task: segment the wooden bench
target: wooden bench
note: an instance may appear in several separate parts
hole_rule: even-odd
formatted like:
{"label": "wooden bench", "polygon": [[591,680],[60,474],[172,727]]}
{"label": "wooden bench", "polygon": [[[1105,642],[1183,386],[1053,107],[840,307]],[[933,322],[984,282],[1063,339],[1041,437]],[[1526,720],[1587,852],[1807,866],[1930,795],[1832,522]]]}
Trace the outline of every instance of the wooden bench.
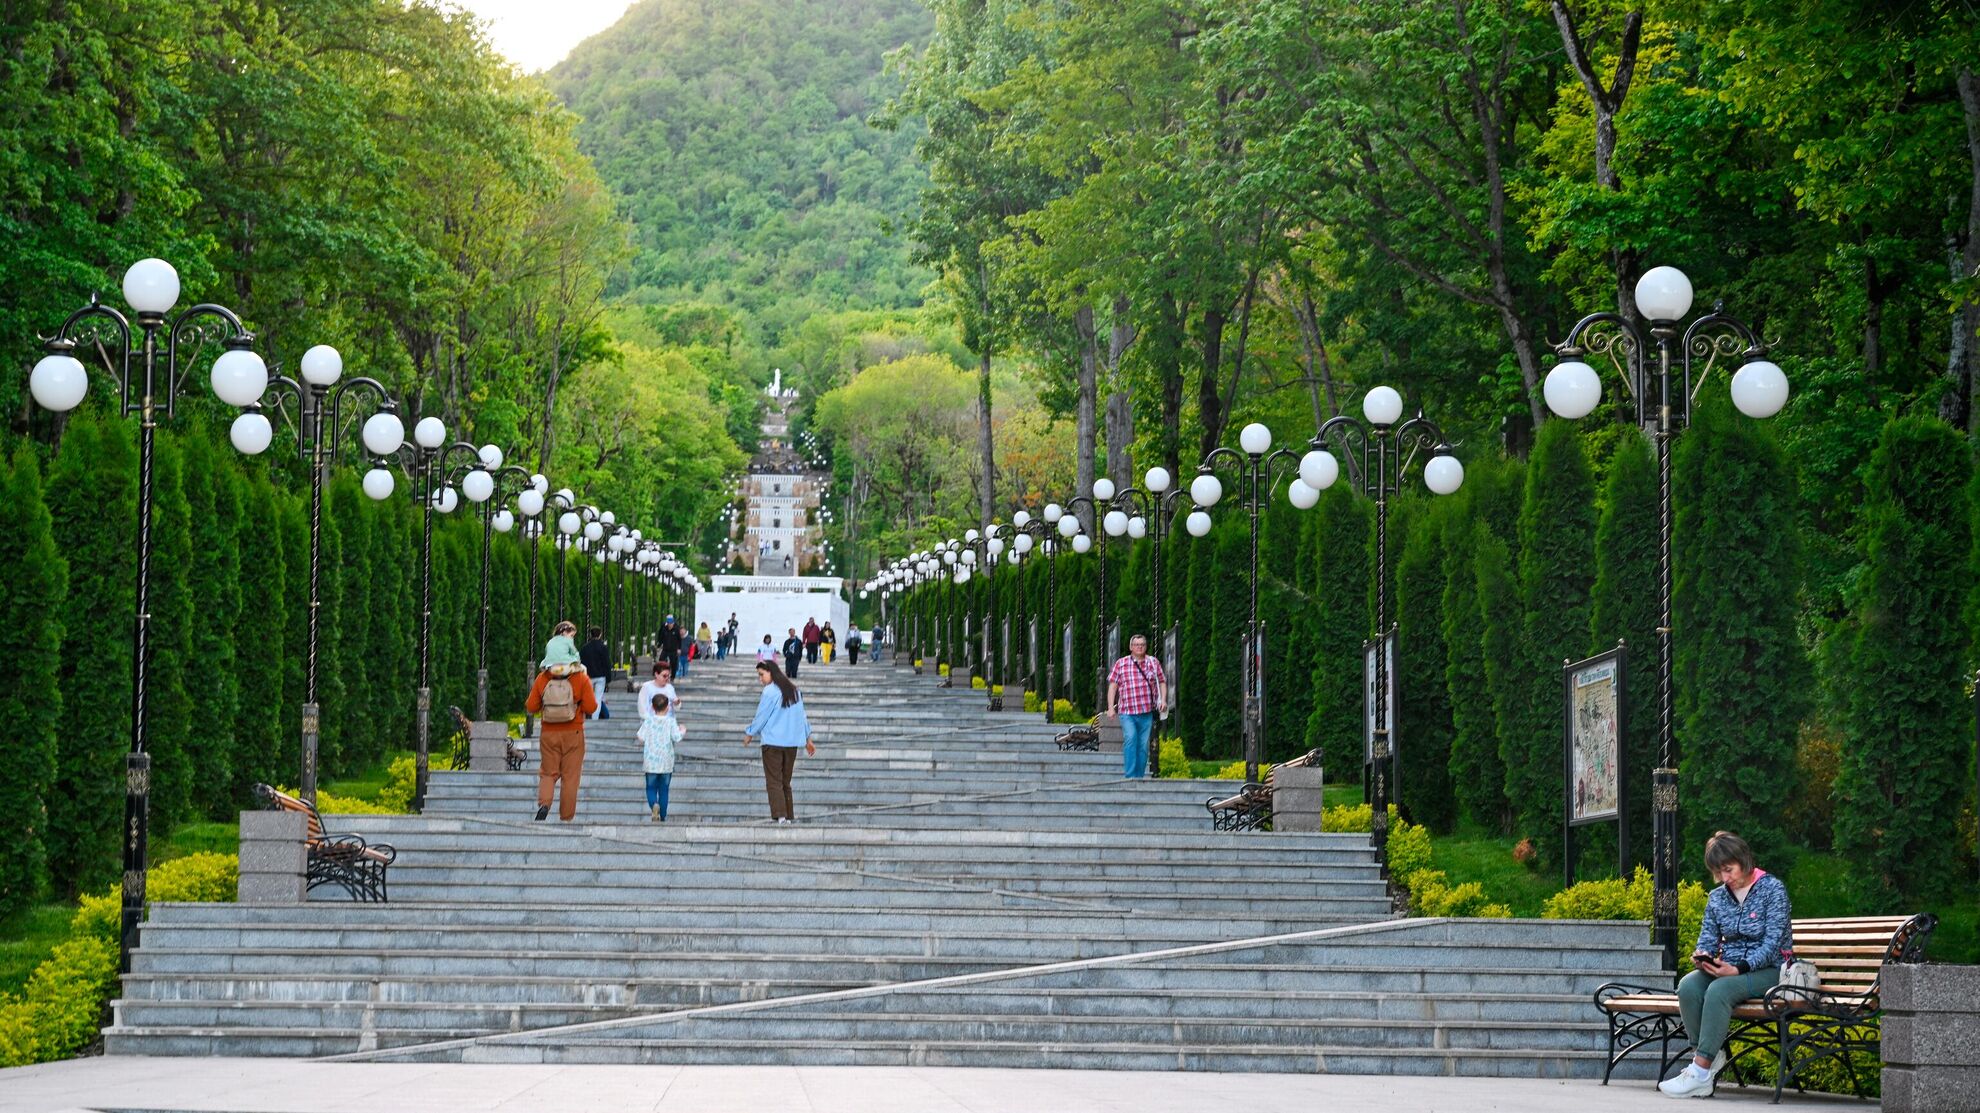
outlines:
{"label": "wooden bench", "polygon": [[[1822,982],[1818,990],[1779,985],[1735,1007],[1726,1043],[1727,1073],[1741,1087],[1748,1083],[1740,1061],[1760,1050],[1775,1054],[1774,1102],[1778,1103],[1786,1083],[1803,1090],[1802,1077],[1811,1066],[1834,1057],[1843,1063],[1859,1098],[1865,1096],[1850,1053],[1878,1051],[1879,988],[1884,964],[1922,962],[1925,941],[1937,924],[1933,915],[1793,920],[1794,956],[1815,964]],[[1659,1079],[1692,1051],[1683,1026],[1675,993],[1668,989],[1615,982],[1597,988],[1593,1000],[1609,1021],[1609,1054],[1603,1084],[1622,1060],[1652,1043],[1659,1045]]]}
{"label": "wooden bench", "polygon": [[[448,768],[453,771],[467,771],[471,770],[472,750],[471,740],[473,724],[459,706],[449,706],[449,712],[455,723],[455,730],[448,740],[449,761]],[[515,771],[523,769],[528,755],[528,746],[519,746],[512,740],[506,743],[505,763],[508,770]]]}
{"label": "wooden bench", "polygon": [[1099,752],[1100,746],[1099,715],[1084,723],[1075,725],[1057,735],[1054,740],[1060,751],[1071,751]]}
{"label": "wooden bench", "polygon": [[1320,764],[1320,750],[1316,748],[1301,756],[1268,768],[1265,783],[1247,782],[1236,794],[1222,798],[1210,798],[1205,804],[1213,823],[1213,831],[1246,831],[1268,829],[1272,818],[1272,799],[1275,773],[1282,768],[1298,768]]}
{"label": "wooden bench", "polygon": [[353,900],[387,902],[387,870],[396,858],[396,850],[388,844],[370,843],[356,834],[328,834],[320,815],[310,803],[264,784],[256,784],[254,791],[266,801],[269,809],[301,813],[307,817],[306,892],[324,884],[341,887]]}

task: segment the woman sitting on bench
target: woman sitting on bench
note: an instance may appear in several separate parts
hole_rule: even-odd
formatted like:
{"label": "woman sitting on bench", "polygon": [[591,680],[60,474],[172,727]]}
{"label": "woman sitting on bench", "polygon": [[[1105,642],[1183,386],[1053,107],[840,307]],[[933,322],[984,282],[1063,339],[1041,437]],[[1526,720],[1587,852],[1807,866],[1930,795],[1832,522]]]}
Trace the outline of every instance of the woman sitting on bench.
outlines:
{"label": "woman sitting on bench", "polygon": [[1791,906],[1784,882],[1756,867],[1750,844],[1731,832],[1718,831],[1706,843],[1705,860],[1709,873],[1722,884],[1709,894],[1692,960],[1694,968],[1678,985],[1679,1008],[1685,1028],[1693,1039],[1694,1059],[1680,1073],[1660,1083],[1661,1092],[1674,1097],[1711,1097],[1717,1073],[1727,1064],[1724,1046],[1734,1008],[1747,999],[1758,997],[1777,984],[1784,952],[1792,951]]}

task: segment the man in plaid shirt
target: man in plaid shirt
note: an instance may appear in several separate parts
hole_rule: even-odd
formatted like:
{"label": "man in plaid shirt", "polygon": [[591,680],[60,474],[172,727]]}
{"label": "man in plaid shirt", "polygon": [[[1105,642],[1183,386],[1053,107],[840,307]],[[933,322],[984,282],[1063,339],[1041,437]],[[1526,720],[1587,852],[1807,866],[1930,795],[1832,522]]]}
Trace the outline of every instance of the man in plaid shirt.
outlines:
{"label": "man in plaid shirt", "polygon": [[1108,715],[1119,717],[1123,735],[1124,777],[1141,778],[1147,772],[1149,741],[1157,711],[1166,714],[1166,680],[1160,662],[1147,656],[1147,639],[1138,633],[1130,639],[1130,653],[1115,662],[1108,675]]}

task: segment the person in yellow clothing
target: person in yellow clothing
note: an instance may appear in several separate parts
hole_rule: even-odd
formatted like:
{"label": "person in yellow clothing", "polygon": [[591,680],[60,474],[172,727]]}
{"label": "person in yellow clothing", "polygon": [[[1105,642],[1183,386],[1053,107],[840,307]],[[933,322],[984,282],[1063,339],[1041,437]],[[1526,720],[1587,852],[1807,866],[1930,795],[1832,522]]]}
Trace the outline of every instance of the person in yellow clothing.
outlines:
{"label": "person in yellow clothing", "polygon": [[820,632],[819,650],[823,663],[830,665],[832,661],[836,645],[836,634],[829,620],[824,625]]}
{"label": "person in yellow clothing", "polygon": [[541,759],[536,820],[546,819],[554,791],[561,780],[559,820],[569,823],[575,815],[585,749],[584,722],[599,706],[598,696],[574,646],[575,624],[561,621],[546,646],[544,658],[526,701],[526,709],[539,717]]}

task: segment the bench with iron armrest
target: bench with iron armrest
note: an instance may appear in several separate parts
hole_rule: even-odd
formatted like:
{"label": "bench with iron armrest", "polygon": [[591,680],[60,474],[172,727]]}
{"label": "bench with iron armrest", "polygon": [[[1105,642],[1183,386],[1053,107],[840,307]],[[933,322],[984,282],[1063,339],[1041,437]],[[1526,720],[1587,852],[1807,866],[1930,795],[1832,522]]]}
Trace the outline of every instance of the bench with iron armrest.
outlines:
{"label": "bench with iron armrest", "polygon": [[268,809],[301,813],[307,817],[306,840],[306,891],[322,885],[340,886],[353,900],[387,902],[387,870],[396,859],[396,850],[388,844],[370,843],[357,834],[328,834],[316,808],[308,802],[263,784],[256,784],[254,791],[266,801]]}
{"label": "bench with iron armrest", "polygon": [[1060,751],[1080,751],[1097,752],[1100,748],[1099,716],[1095,716],[1086,723],[1074,725],[1054,738]]}
{"label": "bench with iron armrest", "polygon": [[1235,795],[1207,800],[1205,805],[1213,822],[1213,831],[1244,831],[1268,829],[1272,818],[1272,799],[1275,773],[1282,768],[1298,768],[1316,765],[1320,762],[1320,750],[1316,748],[1306,754],[1268,769],[1265,783],[1247,782]]}
{"label": "bench with iron armrest", "polygon": [[[1775,1103],[1788,1083],[1801,1090],[1806,1071],[1831,1057],[1842,1061],[1859,1098],[1865,1096],[1850,1053],[1878,1051],[1879,988],[1884,964],[1922,962],[1925,942],[1938,921],[1930,914],[1793,920],[1794,957],[1813,963],[1820,975],[1821,987],[1813,989],[1780,985],[1735,1007],[1726,1043],[1727,1073],[1740,1086],[1748,1084],[1740,1060],[1756,1050],[1772,1051],[1776,1057]],[[1691,1043],[1683,1028],[1676,995],[1666,988],[1611,982],[1595,990],[1594,1002],[1609,1020],[1609,1057],[1603,1083],[1624,1058],[1653,1043],[1659,1046],[1659,1079],[1690,1054]]]}
{"label": "bench with iron armrest", "polygon": [[[449,758],[449,768],[454,771],[469,771],[472,767],[472,744],[473,723],[458,706],[450,706],[449,710],[457,729],[450,739]],[[528,747],[520,747],[512,740],[505,744],[505,762],[507,770],[518,771],[524,768],[528,754]]]}

